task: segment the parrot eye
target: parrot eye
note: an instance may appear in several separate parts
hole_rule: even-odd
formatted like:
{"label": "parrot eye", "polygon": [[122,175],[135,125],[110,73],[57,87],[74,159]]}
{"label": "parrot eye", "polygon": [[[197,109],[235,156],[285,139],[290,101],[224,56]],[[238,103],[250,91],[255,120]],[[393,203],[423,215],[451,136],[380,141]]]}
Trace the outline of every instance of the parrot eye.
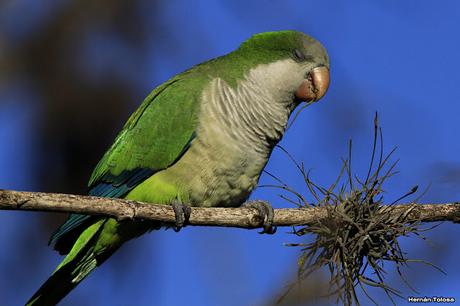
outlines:
{"label": "parrot eye", "polygon": [[298,49],[295,49],[293,53],[294,57],[297,61],[302,61],[306,60],[306,56]]}

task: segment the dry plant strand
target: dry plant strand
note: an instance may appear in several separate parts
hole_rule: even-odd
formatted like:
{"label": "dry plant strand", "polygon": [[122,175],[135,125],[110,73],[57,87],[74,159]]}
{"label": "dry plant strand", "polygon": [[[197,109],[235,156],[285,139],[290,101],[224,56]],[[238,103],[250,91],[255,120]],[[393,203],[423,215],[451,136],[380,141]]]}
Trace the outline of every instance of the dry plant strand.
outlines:
{"label": "dry plant strand", "polygon": [[[401,206],[396,204],[417,192],[418,186],[416,186],[390,204],[384,206],[383,193],[383,183],[396,173],[395,168],[397,161],[389,164],[390,159],[395,151],[395,149],[384,155],[382,130],[378,125],[377,113],[374,119],[374,138],[369,166],[365,179],[361,180],[352,172],[352,141],[349,142],[348,159],[342,159],[343,166],[337,178],[329,188],[317,185],[310,178],[310,173],[289,154],[285,149],[281,148],[299,171],[305,182],[306,188],[315,199],[317,203],[313,205],[304,200],[298,191],[292,192],[288,188],[283,188],[297,198],[298,207],[314,207],[327,210],[327,217],[310,226],[294,227],[292,234],[299,236],[311,234],[315,237],[311,243],[289,243],[285,245],[301,248],[298,262],[298,282],[302,281],[318,270],[325,268],[329,271],[330,277],[328,296],[336,296],[336,301],[345,305],[360,304],[356,290],[358,287],[373,304],[378,305],[365,288],[368,286],[381,288],[392,303],[396,305],[394,297],[403,297],[400,291],[386,284],[385,279],[387,272],[384,268],[384,262],[393,262],[400,277],[410,290],[417,292],[403,274],[401,268],[411,262],[421,262],[443,272],[443,271],[431,263],[407,258],[398,242],[398,237],[413,236],[426,240],[421,233],[427,230],[421,226],[426,221],[419,211],[421,206],[414,203],[406,206],[401,210]],[[279,302],[288,294],[295,284],[291,284],[281,297]],[[379,151],[377,155],[377,144],[379,144]],[[378,154],[378,162],[374,161]],[[282,182],[278,177],[277,182]],[[436,205],[436,209],[442,208]]]}

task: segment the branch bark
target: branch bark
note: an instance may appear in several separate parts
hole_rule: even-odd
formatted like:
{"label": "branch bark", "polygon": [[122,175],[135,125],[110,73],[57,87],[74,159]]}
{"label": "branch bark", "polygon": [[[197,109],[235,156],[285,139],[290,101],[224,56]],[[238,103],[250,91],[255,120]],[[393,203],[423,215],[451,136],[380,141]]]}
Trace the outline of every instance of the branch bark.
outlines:
{"label": "branch bark", "polygon": [[[112,217],[118,220],[132,220],[139,219],[160,221],[168,223],[174,223],[175,217],[172,207],[168,205],[159,205],[126,200],[67,194],[32,192],[24,192],[8,190],[0,190],[0,210],[19,210],[77,213]],[[259,228],[262,222],[256,210],[251,208],[215,208],[193,207],[189,221],[189,225],[202,226],[217,226],[247,228]],[[400,215],[404,210],[413,209],[408,216],[408,221],[417,219],[423,222],[449,221],[454,222],[460,222],[460,202],[455,203],[431,204],[410,203],[394,205],[391,209],[395,215]],[[312,225],[328,217],[325,208],[284,208],[275,210],[274,225],[281,226]]]}

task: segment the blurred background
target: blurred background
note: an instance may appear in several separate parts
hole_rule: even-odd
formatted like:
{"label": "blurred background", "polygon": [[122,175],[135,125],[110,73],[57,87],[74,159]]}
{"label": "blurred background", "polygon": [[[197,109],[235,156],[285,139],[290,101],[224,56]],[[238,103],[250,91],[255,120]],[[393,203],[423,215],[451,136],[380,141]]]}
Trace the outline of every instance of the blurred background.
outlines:
{"label": "blurred background", "polygon": [[[429,189],[421,201],[437,203],[460,200],[460,144],[458,140],[460,107],[460,44],[458,33],[460,22],[460,3],[456,1],[387,0],[383,1],[205,1],[98,1],[2,0],[0,4],[0,188],[10,189],[84,194],[91,171],[130,114],[152,89],[174,75],[202,61],[230,52],[251,35],[265,31],[293,29],[308,33],[322,42],[329,51],[332,71],[330,90],[324,99],[303,111],[281,143],[298,161],[303,161],[317,183],[330,185],[341,168],[341,157],[346,157],[348,139],[354,139],[354,171],[365,176],[371,153],[374,112],[378,110],[383,131],[386,152],[396,146],[395,160],[399,158],[399,174],[387,182],[385,199],[390,203],[415,185]],[[302,242],[288,233],[289,228],[279,228],[277,235],[260,235],[254,230],[188,227],[178,234],[172,231],[157,231],[128,243],[66,298],[61,305],[272,305],[295,276],[297,249],[283,246],[283,242]],[[62,258],[47,246],[48,237],[66,216],[61,214],[0,211],[0,305],[22,305],[50,274]],[[403,270],[420,294],[413,293],[401,283],[394,269],[388,276],[389,283],[402,291],[403,296],[452,296],[460,300],[460,288],[457,238],[460,234],[460,225],[443,224],[427,234],[432,242],[427,244],[413,239],[400,240],[409,257],[431,261],[447,272],[445,276],[431,268],[414,264]],[[281,150],[276,149],[266,169],[310,198],[295,167]],[[291,296],[285,305],[306,305],[313,292],[324,286],[324,278],[318,277],[306,284],[304,293]],[[277,190],[258,188],[251,197],[269,200],[276,207],[291,206],[279,198]],[[381,304],[390,304],[381,291],[371,291]],[[273,179],[264,174],[260,184],[273,183]],[[408,304],[405,299],[396,299],[398,305]],[[371,304],[364,298],[363,305]]]}

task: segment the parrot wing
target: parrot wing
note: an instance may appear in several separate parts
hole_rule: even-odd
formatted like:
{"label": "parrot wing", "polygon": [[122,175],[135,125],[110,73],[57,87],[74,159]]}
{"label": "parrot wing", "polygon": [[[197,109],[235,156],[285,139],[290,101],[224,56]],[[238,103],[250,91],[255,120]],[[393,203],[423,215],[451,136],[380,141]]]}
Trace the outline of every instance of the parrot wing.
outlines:
{"label": "parrot wing", "polygon": [[[155,173],[173,165],[188,149],[195,136],[201,93],[205,79],[201,77],[191,78],[184,77],[191,72],[187,71],[163,84],[158,87],[149,94],[138,109],[132,114],[112,145],[102,158],[95,168],[89,181],[89,195],[102,197],[121,198],[136,186]],[[73,244],[83,230],[101,217],[77,214],[71,214],[67,220],[51,237],[49,243],[61,254],[68,253]]]}

